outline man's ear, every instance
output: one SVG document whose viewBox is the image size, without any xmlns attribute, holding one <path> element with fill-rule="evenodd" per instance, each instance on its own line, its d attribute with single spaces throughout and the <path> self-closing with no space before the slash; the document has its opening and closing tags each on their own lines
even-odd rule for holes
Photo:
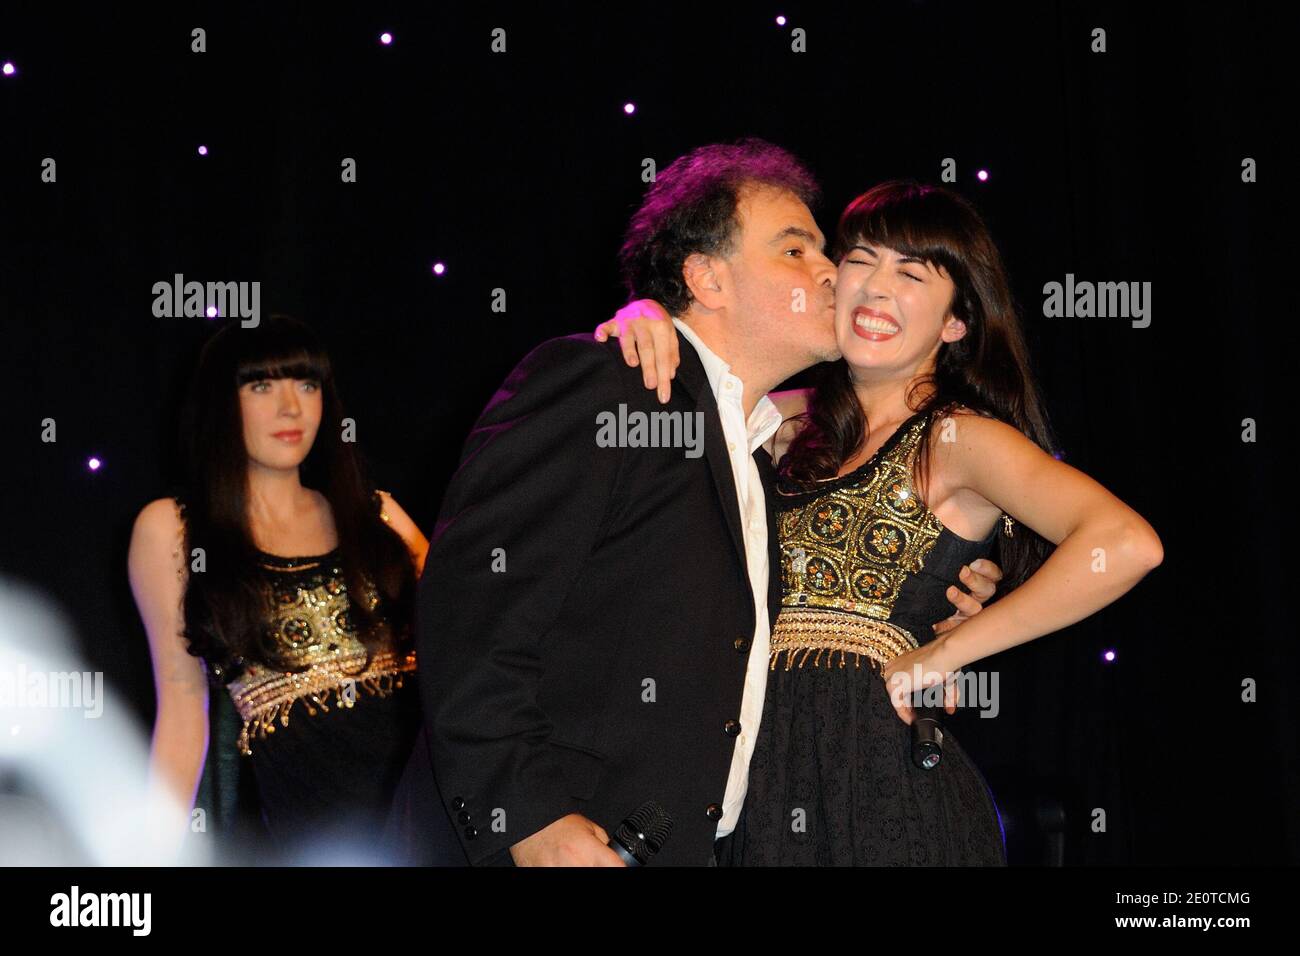
<svg viewBox="0 0 1300 956">
<path fill-rule="evenodd" d="M 700 253 L 691 253 L 683 264 L 683 278 L 694 299 L 707 309 L 715 310 L 725 305 L 725 295 L 723 291 L 725 264 L 722 260 Z"/>
</svg>

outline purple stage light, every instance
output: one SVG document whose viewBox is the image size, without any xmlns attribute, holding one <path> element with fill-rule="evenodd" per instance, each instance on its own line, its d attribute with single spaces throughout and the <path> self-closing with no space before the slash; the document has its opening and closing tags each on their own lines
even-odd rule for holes
<svg viewBox="0 0 1300 956">
<path fill-rule="evenodd" d="M 978 179 L 982 182 L 988 181 L 989 175 L 987 170 L 981 169 L 976 174 Z"/>
<path fill-rule="evenodd" d="M 204 145 L 200 145 L 197 151 L 200 156 L 206 156 L 208 153 L 208 148 Z"/>
<path fill-rule="evenodd" d="M 782 15 L 778 15 L 776 18 L 776 22 L 778 26 L 783 26 L 787 23 L 786 17 Z"/>
<path fill-rule="evenodd" d="M 92 471 L 96 471 L 100 468 L 102 464 L 101 460 L 96 457 L 91 457 L 87 463 L 87 467 Z"/>
<path fill-rule="evenodd" d="M 388 32 L 385 32 L 380 35 L 379 40 L 382 45 L 390 45 L 393 40 L 392 34 Z"/>
<path fill-rule="evenodd" d="M 626 114 L 630 115 L 634 113 L 636 108 L 634 103 L 629 102 L 624 104 L 623 110 Z"/>
<path fill-rule="evenodd" d="M 6 61 L 0 69 L 5 76 L 11 76 L 16 74 L 16 68 L 12 62 Z"/>
<path fill-rule="evenodd" d="M 1114 649 L 1107 649 L 1102 653 L 1103 660 L 1108 663 L 1113 663 L 1116 658 L 1116 653 Z"/>
<path fill-rule="evenodd" d="M 219 312 L 216 306 L 208 306 L 206 310 L 206 316 L 210 319 L 218 317 Z"/>
<path fill-rule="evenodd" d="M 432 267 L 432 272 L 437 275 L 442 275 L 445 271 L 445 265 L 441 262 L 435 262 Z"/>
</svg>

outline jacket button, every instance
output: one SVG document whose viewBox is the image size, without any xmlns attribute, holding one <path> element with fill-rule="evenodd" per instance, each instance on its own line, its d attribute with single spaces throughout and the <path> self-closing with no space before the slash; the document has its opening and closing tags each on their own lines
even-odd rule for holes
<svg viewBox="0 0 1300 956">
<path fill-rule="evenodd" d="M 726 721 L 724 725 L 724 733 L 730 737 L 735 737 L 740 733 L 741 727 L 740 723 L 733 719 Z"/>
<path fill-rule="evenodd" d="M 712 803 L 706 809 L 706 816 L 711 820 L 716 822 L 722 818 L 723 814 L 723 809 L 720 804 Z"/>
<path fill-rule="evenodd" d="M 453 809 L 458 811 L 465 809 L 465 801 L 460 797 L 455 797 L 452 802 Z"/>
<path fill-rule="evenodd" d="M 461 811 L 458 815 L 458 822 L 462 825 L 470 824 L 471 816 L 467 811 Z"/>
<path fill-rule="evenodd" d="M 744 653 L 748 649 L 750 642 L 748 638 L 742 637 L 734 640 L 734 648 L 739 653 Z"/>
<path fill-rule="evenodd" d="M 464 831 L 464 835 L 467 840 L 473 840 L 477 835 L 477 830 L 472 826 L 467 826 Z"/>
</svg>

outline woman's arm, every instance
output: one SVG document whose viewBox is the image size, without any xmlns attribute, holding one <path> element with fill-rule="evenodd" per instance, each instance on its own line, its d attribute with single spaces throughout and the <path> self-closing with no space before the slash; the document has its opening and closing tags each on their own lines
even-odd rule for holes
<svg viewBox="0 0 1300 956">
<path fill-rule="evenodd" d="M 172 498 L 153 500 L 140 512 L 133 527 L 128 556 L 128 571 L 132 591 L 147 633 L 153 668 L 157 705 L 150 756 L 150 773 L 187 808 L 191 808 L 205 761 L 208 739 L 208 684 L 203 662 L 188 653 L 183 633 L 183 610 L 181 606 L 189 556 L 183 553 L 182 526 Z"/>
<path fill-rule="evenodd" d="M 656 300 L 642 299 L 632 301 L 617 311 L 615 316 L 597 326 L 594 334 L 597 341 L 606 341 L 611 334 L 619 339 L 625 360 L 629 366 L 642 365 L 643 379 L 646 389 L 656 389 L 661 404 L 668 402 L 671 392 L 671 381 L 680 362 L 677 330 L 668 314 Z"/>
<path fill-rule="evenodd" d="M 414 522 L 389 493 L 383 490 L 379 491 L 383 504 L 382 514 L 389 525 L 405 542 L 416 569 L 415 574 L 418 579 L 421 575 L 429 545 L 428 541 Z"/>
<path fill-rule="evenodd" d="M 942 647 L 938 649 L 946 671 L 955 671 L 967 664 L 1076 623 L 1118 599 L 1164 560 L 1159 536 L 1140 515 L 1083 473 L 1053 458 L 1015 429 L 999 421 L 972 414 L 953 415 L 954 428 L 938 432 L 946 439 L 935 442 L 935 464 L 945 472 L 945 486 L 969 489 L 1058 546 L 1050 557 L 1025 583 L 991 607 L 941 637 Z"/>
<path fill-rule="evenodd" d="M 611 335 L 619 339 L 625 360 L 630 367 L 641 366 L 646 389 L 657 389 L 661 403 L 667 402 L 671 393 L 671 381 L 680 362 L 678 335 L 669 315 L 655 299 L 633 300 L 620 309 L 613 317 L 597 327 L 594 334 L 597 341 L 606 341 Z M 807 410 L 810 389 L 795 389 L 768 394 L 781 413 L 784 424 L 764 446 L 775 461 L 779 461 L 800 423 L 788 421 Z"/>
</svg>

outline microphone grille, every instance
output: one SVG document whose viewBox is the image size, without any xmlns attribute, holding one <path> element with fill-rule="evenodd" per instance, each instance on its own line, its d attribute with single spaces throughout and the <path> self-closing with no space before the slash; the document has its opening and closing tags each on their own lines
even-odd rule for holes
<svg viewBox="0 0 1300 956">
<path fill-rule="evenodd" d="M 660 850 L 670 835 L 673 825 L 670 815 L 660 804 L 654 801 L 648 801 L 636 809 L 619 827 L 619 834 L 630 851 L 640 859 L 647 858 Z"/>
</svg>

